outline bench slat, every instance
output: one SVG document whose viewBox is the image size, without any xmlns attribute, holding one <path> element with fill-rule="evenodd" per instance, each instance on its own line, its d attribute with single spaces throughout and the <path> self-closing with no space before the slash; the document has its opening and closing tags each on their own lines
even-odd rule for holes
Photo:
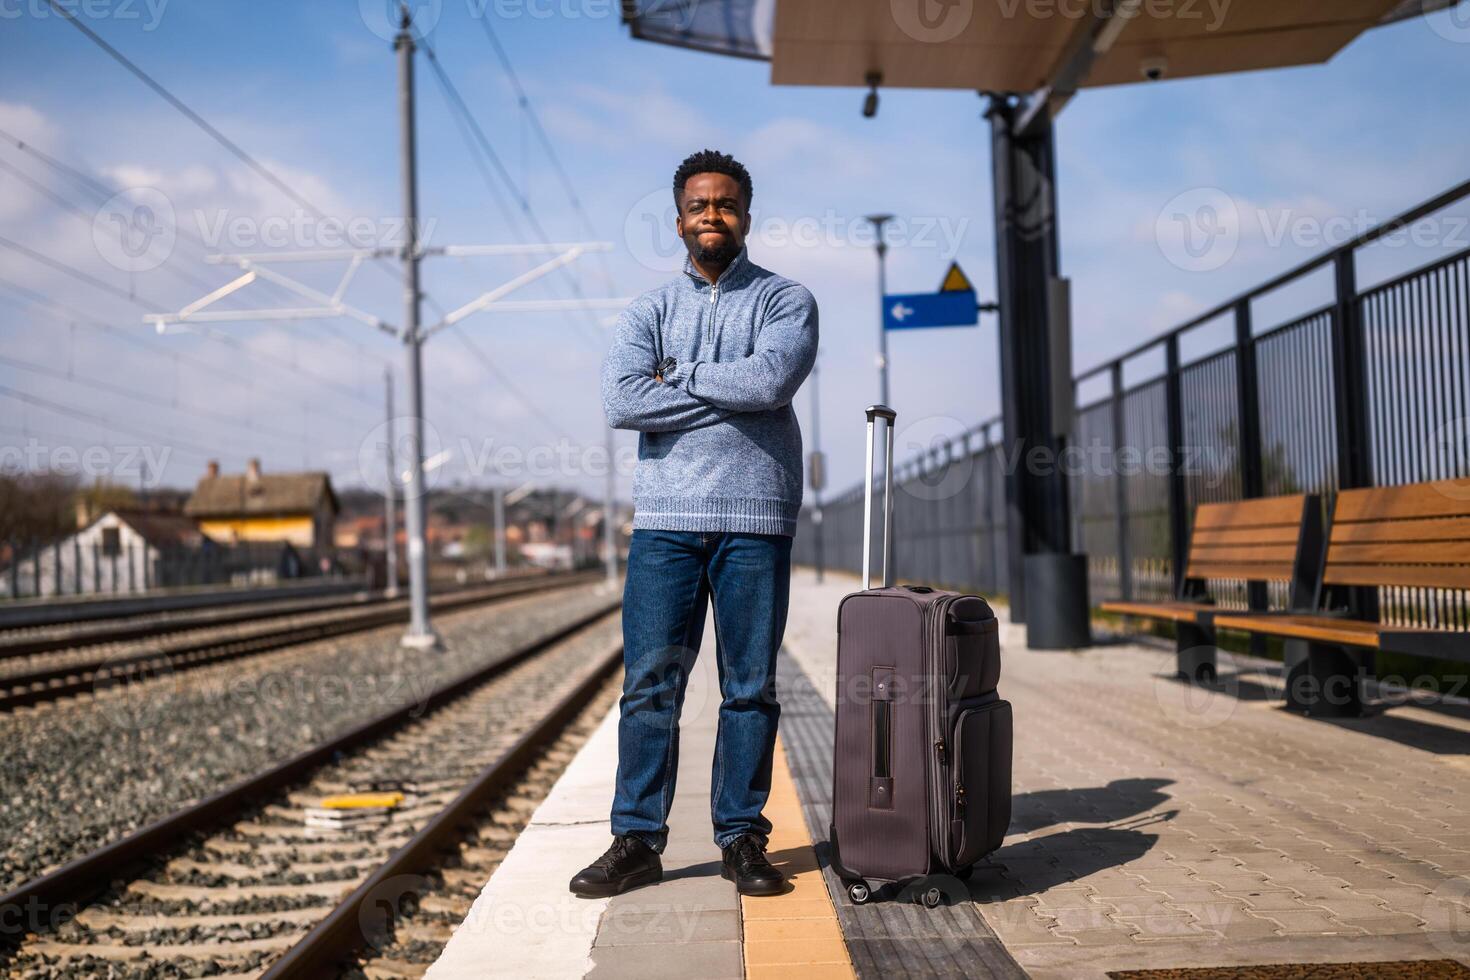
<svg viewBox="0 0 1470 980">
<path fill-rule="evenodd" d="M 1305 503 L 1305 494 L 1277 497 L 1261 498 L 1224 503 L 1200 504 L 1196 511 L 1194 528 L 1214 528 L 1226 526 L 1241 527 L 1271 525 L 1286 525 L 1298 527 Z"/>
<path fill-rule="evenodd" d="M 1470 589 L 1470 565 L 1424 565 L 1356 564 L 1328 564 L 1323 577 L 1324 583 L 1337 585 L 1392 586 L 1411 586 L 1452 589 Z"/>
<path fill-rule="evenodd" d="M 1345 490 L 1339 494 L 1335 506 L 1334 523 L 1375 522 L 1405 518 L 1446 517 L 1470 516 L 1470 480 L 1421 483 L 1397 486 Z"/>
<path fill-rule="evenodd" d="M 1189 578 L 1253 581 L 1288 581 L 1292 578 L 1293 572 L 1292 562 L 1226 562 L 1211 561 L 1190 563 L 1186 573 Z"/>
<path fill-rule="evenodd" d="M 1290 563 L 1295 559 L 1297 549 L 1294 543 L 1287 545 L 1228 545 L 1201 547 L 1192 550 L 1190 559 L 1191 563 L 1275 563 L 1279 562 Z"/>
<path fill-rule="evenodd" d="M 1282 544 L 1294 546 L 1298 540 L 1300 530 L 1298 524 L 1284 525 L 1255 527 L 1231 527 L 1196 529 L 1191 538 L 1192 547 L 1223 545 L 1230 544 Z"/>
<path fill-rule="evenodd" d="M 1470 542 L 1470 518 L 1427 518 L 1423 519 L 1405 519 L 1355 523 L 1334 523 L 1331 538 L 1332 544 L 1347 543 L 1424 541 L 1445 541 L 1454 540 Z"/>
<path fill-rule="evenodd" d="M 1290 616 L 1268 617 L 1245 615 L 1216 616 L 1215 624 L 1218 629 L 1235 629 L 1286 637 L 1375 648 L 1380 645 L 1381 627 L 1378 623 L 1310 616 Z"/>
<path fill-rule="evenodd" d="M 1329 548 L 1328 559 L 1329 564 L 1410 564 L 1463 565 L 1470 564 L 1470 547 L 1464 542 L 1454 541 L 1420 542 L 1395 543 L 1360 543 L 1334 544 Z"/>
<path fill-rule="evenodd" d="M 1218 607 L 1202 603 L 1164 602 L 1158 603 L 1113 601 L 1102 603 L 1100 608 L 1106 612 L 1179 622 L 1195 622 L 1200 611 L 1216 611 Z"/>
</svg>

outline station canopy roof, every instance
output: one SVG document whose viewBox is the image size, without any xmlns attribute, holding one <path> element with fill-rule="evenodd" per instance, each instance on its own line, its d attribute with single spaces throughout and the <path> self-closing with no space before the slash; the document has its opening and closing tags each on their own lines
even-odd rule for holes
<svg viewBox="0 0 1470 980">
<path fill-rule="evenodd" d="M 1456 0 L 623 0 L 623 16 L 634 37 L 722 54 L 770 60 L 773 84 L 863 86 L 877 73 L 883 86 L 1026 92 L 1058 86 L 1068 89 L 1143 81 L 1150 77 L 1179 78 L 1325 62 L 1367 29 L 1452 5 Z"/>
</svg>

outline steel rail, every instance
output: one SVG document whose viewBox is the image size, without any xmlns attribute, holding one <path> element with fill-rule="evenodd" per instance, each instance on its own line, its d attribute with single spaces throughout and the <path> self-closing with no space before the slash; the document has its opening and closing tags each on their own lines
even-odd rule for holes
<svg viewBox="0 0 1470 980">
<path fill-rule="evenodd" d="M 525 645 L 493 663 L 478 667 L 443 685 L 423 699 L 385 712 L 259 773 L 132 832 L 122 838 L 67 863 L 0 896 L 0 908 L 28 908 L 37 903 L 46 908 L 75 908 L 106 889 L 114 879 L 160 852 L 170 851 L 192 834 L 218 826 L 259 803 L 261 799 L 303 779 L 311 771 L 336 760 L 339 755 L 374 740 L 426 714 L 612 614 L 622 605 L 617 599 Z"/>
<path fill-rule="evenodd" d="M 407 600 L 394 600 L 391 608 L 376 606 L 349 612 L 340 619 L 308 624 L 288 625 L 242 637 L 219 637 L 186 642 L 171 649 L 155 650 L 122 657 L 81 662 L 0 678 L 0 690 L 10 689 L 0 696 L 0 713 L 31 705 L 147 679 L 160 669 L 168 671 L 189 670 L 265 653 L 316 640 L 352 634 L 407 620 Z M 538 592 L 571 587 L 601 578 L 600 574 L 582 573 L 574 576 L 532 579 L 531 584 L 432 597 L 433 609 L 444 612 L 482 603 L 493 603 Z"/>
<path fill-rule="evenodd" d="M 537 752 L 567 726 L 591 699 L 621 661 L 623 649 L 619 644 L 578 686 L 559 700 L 532 728 L 520 736 L 500 759 L 484 768 L 456 798 L 426 824 L 298 942 L 265 970 L 261 980 L 282 980 L 332 975 L 334 966 L 377 938 L 364 927 L 363 917 L 377 899 L 379 890 L 395 877 L 421 874 L 442 863 L 441 854 L 463 835 L 463 826 L 479 809 L 514 784 L 515 778 L 533 762 Z"/>
</svg>

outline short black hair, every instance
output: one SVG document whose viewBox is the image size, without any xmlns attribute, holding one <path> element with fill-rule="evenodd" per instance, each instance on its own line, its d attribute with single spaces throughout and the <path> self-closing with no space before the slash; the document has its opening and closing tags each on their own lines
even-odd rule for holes
<svg viewBox="0 0 1470 980">
<path fill-rule="evenodd" d="M 681 203 L 680 198 L 690 177 L 702 173 L 716 173 L 728 176 L 736 181 L 743 195 L 745 205 L 748 211 L 752 200 L 753 188 L 751 177 L 745 166 L 729 155 L 712 149 L 705 149 L 687 156 L 674 173 L 673 188 L 676 206 Z"/>
</svg>

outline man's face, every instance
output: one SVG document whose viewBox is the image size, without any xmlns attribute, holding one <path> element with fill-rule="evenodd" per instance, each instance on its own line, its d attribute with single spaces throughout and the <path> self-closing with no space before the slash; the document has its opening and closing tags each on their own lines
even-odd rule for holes
<svg viewBox="0 0 1470 980">
<path fill-rule="evenodd" d="M 718 264 L 726 264 L 737 254 L 744 243 L 750 227 L 750 216 L 736 180 L 728 175 L 716 173 L 699 173 L 688 179 L 683 192 L 675 227 L 690 253 L 697 261 Z"/>
</svg>

